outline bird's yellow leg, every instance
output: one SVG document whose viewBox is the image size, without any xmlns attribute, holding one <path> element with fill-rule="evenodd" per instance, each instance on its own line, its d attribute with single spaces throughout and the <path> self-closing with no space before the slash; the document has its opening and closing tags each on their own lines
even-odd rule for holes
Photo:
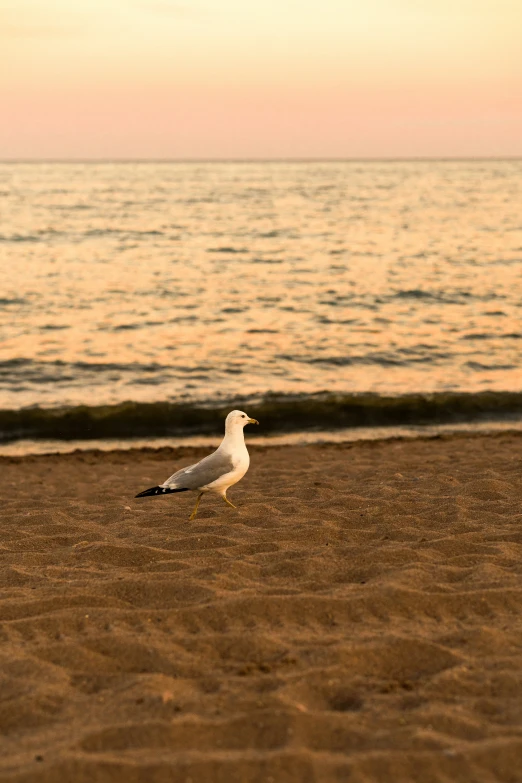
<svg viewBox="0 0 522 783">
<path fill-rule="evenodd" d="M 222 496 L 226 503 L 233 508 L 237 508 L 236 507 L 231 501 L 230 502 L 226 496 L 226 494 L 223 494 Z"/>
<path fill-rule="evenodd" d="M 195 506 L 192 513 L 189 518 L 189 521 L 192 521 L 196 516 L 198 508 L 201 498 L 202 497 L 204 493 L 202 491 L 198 496 Z"/>
</svg>

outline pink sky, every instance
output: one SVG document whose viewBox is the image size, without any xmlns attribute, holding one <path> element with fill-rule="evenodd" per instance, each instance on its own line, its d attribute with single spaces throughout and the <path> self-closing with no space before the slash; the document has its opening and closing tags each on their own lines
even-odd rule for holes
<svg viewBox="0 0 522 783">
<path fill-rule="evenodd" d="M 522 26 L 522 2 L 514 0 L 367 0 L 362 7 L 359 0 L 270 0 L 250 4 L 236 0 L 175 2 L 170 0 L 18 0 L 7 9 L 0 6 L 0 158 L 87 158 L 282 157 L 505 156 L 522 155 L 522 57 L 519 36 Z"/>
</svg>

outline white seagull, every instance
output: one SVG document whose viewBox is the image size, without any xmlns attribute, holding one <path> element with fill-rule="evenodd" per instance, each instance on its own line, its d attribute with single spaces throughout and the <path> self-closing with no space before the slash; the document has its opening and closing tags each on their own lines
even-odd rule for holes
<svg viewBox="0 0 522 783">
<path fill-rule="evenodd" d="M 259 422 L 240 410 L 232 410 L 225 419 L 225 435 L 217 450 L 197 463 L 176 472 L 162 484 L 151 488 L 139 493 L 136 497 L 154 496 L 185 491 L 199 491 L 195 507 L 189 519 L 193 520 L 196 515 L 201 498 L 205 492 L 214 492 L 220 495 L 228 505 L 237 508 L 225 497 L 228 488 L 238 482 L 247 472 L 250 460 L 245 443 L 243 430 L 246 424 Z"/>
</svg>

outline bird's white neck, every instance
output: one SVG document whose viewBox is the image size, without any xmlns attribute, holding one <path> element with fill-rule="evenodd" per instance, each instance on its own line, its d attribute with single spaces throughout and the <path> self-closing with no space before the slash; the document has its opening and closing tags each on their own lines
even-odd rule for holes
<svg viewBox="0 0 522 783">
<path fill-rule="evenodd" d="M 233 449 L 236 450 L 241 447 L 246 448 L 244 438 L 244 432 L 243 427 L 233 426 L 229 426 L 227 425 L 225 429 L 225 435 L 221 444 L 221 448 L 224 450 L 229 451 Z"/>
</svg>

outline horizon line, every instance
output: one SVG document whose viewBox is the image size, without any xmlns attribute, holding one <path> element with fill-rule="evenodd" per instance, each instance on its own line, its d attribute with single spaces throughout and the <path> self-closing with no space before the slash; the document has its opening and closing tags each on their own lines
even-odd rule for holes
<svg viewBox="0 0 522 783">
<path fill-rule="evenodd" d="M 70 157 L 58 158 L 34 157 L 0 158 L 0 164 L 35 163 L 54 163 L 58 164 L 81 163 L 91 164 L 104 163 L 208 163 L 286 163 L 371 162 L 452 162 L 467 161 L 471 162 L 492 161 L 515 161 L 522 160 L 522 154 L 502 156 L 489 155 L 479 156 L 393 156 L 329 157 L 325 156 L 295 157 L 284 156 L 278 157 L 123 157 Z"/>
</svg>

